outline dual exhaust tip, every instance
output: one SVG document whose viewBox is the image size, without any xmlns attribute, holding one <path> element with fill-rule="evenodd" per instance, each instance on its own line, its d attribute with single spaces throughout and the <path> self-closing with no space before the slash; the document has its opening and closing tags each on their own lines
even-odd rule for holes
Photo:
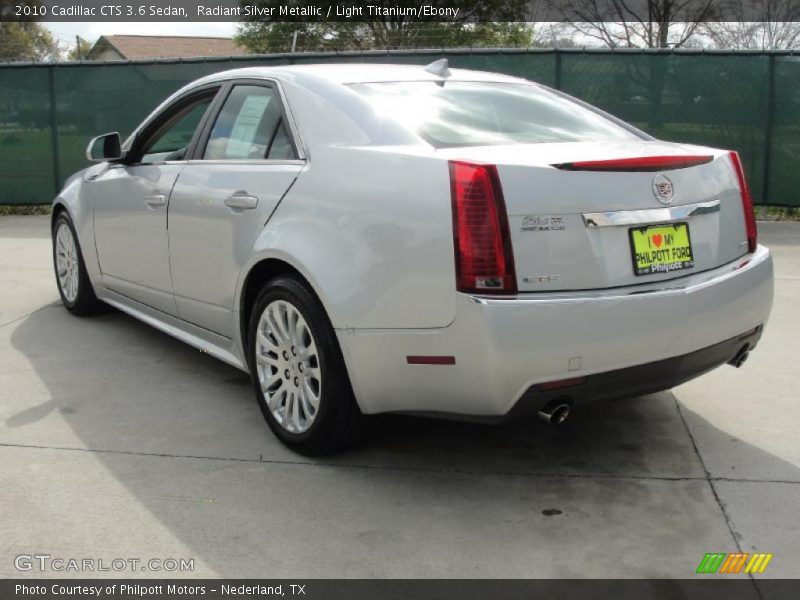
<svg viewBox="0 0 800 600">
<path fill-rule="evenodd" d="M 566 397 L 554 399 L 542 406 L 537 414 L 538 418 L 549 425 L 554 426 L 564 423 L 570 414 L 573 402 L 570 398 Z M 750 351 L 749 344 L 745 344 L 728 363 L 737 368 L 741 367 L 749 357 Z"/>
<path fill-rule="evenodd" d="M 565 422 L 571 412 L 572 400 L 568 398 L 557 398 L 550 401 L 541 407 L 537 415 L 539 419 L 552 426 L 560 425 Z"/>
</svg>

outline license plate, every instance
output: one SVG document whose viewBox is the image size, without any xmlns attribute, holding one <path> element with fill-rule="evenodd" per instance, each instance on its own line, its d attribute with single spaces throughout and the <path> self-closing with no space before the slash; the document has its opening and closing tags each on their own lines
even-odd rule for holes
<svg viewBox="0 0 800 600">
<path fill-rule="evenodd" d="M 687 223 L 676 223 L 674 224 L 639 227 L 629 229 L 634 271 L 636 276 L 665 273 L 678 270 L 692 268 L 694 264 L 688 225 Z"/>
</svg>

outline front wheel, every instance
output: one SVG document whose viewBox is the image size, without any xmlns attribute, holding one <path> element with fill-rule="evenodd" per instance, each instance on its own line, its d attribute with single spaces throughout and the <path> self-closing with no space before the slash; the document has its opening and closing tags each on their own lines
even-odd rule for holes
<svg viewBox="0 0 800 600">
<path fill-rule="evenodd" d="M 326 455 L 348 447 L 360 440 L 366 428 L 366 418 L 358 408 L 335 334 L 321 304 L 306 283 L 295 277 L 281 276 L 267 283 L 257 298 L 250 320 L 248 336 L 248 356 L 259 406 L 271 430 L 285 444 L 297 452 L 307 455 Z"/>
<path fill-rule="evenodd" d="M 73 225 L 67 213 L 61 213 L 55 219 L 52 232 L 53 244 L 53 259 L 57 285 L 62 302 L 67 309 L 74 314 L 82 316 L 101 312 L 105 307 L 96 297 L 84 263 Z"/>
</svg>

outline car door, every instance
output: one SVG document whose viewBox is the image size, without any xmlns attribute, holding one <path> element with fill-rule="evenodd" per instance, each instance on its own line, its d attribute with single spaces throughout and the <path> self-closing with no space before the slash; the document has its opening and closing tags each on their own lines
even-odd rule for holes
<svg viewBox="0 0 800 600">
<path fill-rule="evenodd" d="M 155 117 L 136 138 L 122 163 L 112 165 L 91 182 L 94 207 L 94 223 L 95 241 L 105 287 L 163 312 L 177 315 L 170 272 L 167 227 L 168 202 L 177 177 L 186 164 L 187 153 L 198 136 L 205 116 L 219 87 L 199 91 L 178 99 Z"/>
<path fill-rule="evenodd" d="M 234 299 L 236 286 L 241 269 L 249 257 L 255 240 L 282 198 L 305 164 L 278 83 L 261 80 L 242 80 L 229 83 L 222 91 L 192 159 L 180 173 L 172 193 L 169 210 L 169 233 L 170 259 L 176 303 L 179 315 L 182 319 L 226 337 L 232 337 L 234 330 Z"/>
</svg>

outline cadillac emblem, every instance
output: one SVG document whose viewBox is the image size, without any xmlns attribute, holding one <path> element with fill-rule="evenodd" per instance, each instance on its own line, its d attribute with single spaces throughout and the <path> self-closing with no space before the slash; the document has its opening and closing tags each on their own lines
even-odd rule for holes
<svg viewBox="0 0 800 600">
<path fill-rule="evenodd" d="M 674 187 L 672 181 L 664 175 L 660 174 L 654 178 L 652 186 L 654 195 L 659 202 L 665 205 L 670 205 L 674 200 L 675 196 Z"/>
</svg>

